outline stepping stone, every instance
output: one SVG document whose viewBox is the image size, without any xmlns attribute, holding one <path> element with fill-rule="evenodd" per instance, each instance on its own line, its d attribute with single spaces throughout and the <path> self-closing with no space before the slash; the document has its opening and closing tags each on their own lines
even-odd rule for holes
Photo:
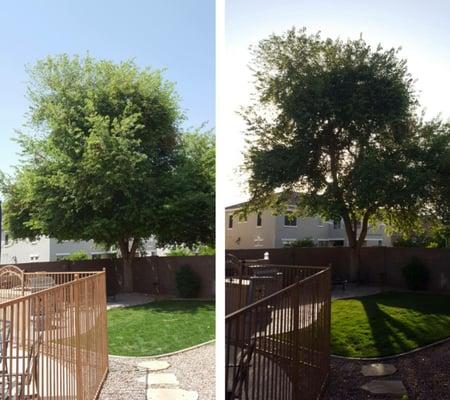
<svg viewBox="0 0 450 400">
<path fill-rule="evenodd" d="M 181 389 L 147 389 L 147 400 L 198 400 L 198 393 L 194 391 L 188 391 Z"/>
<path fill-rule="evenodd" d="M 362 366 L 361 371 L 364 376 L 385 376 L 393 374 L 397 371 L 396 367 L 392 364 L 374 363 L 375 364 L 371 364 Z"/>
<path fill-rule="evenodd" d="M 373 380 L 360 387 L 363 389 L 373 394 L 386 394 L 399 395 L 403 395 L 407 394 L 405 387 L 402 381 L 398 380 Z"/>
<path fill-rule="evenodd" d="M 179 383 L 175 374 L 171 373 L 151 373 L 147 374 L 147 381 L 148 385 L 178 385 Z"/>
<path fill-rule="evenodd" d="M 146 361 L 138 363 L 138 367 L 145 368 L 151 371 L 157 371 L 166 369 L 170 367 L 170 365 L 167 361 L 151 360 L 150 361 Z"/>
</svg>

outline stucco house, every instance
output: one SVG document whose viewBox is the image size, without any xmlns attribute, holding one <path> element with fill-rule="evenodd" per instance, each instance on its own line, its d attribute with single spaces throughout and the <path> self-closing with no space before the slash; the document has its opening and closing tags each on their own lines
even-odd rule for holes
<svg viewBox="0 0 450 400">
<path fill-rule="evenodd" d="M 0 264 L 12 264 L 34 262 L 38 262 L 57 261 L 63 259 L 74 252 L 83 251 L 92 259 L 111 257 L 115 257 L 117 252 L 115 248 L 107 249 L 98 245 L 93 241 L 59 241 L 54 238 L 43 236 L 38 238 L 34 241 L 26 240 L 11 240 L 7 232 L 2 232 L 1 239 L 1 251 Z M 156 240 L 148 239 L 143 247 L 146 255 L 161 255 L 163 250 L 157 248 Z"/>
<path fill-rule="evenodd" d="M 287 215 L 274 215 L 272 211 L 267 209 L 259 213 L 250 213 L 246 219 L 240 219 L 238 215 L 240 211 L 246 203 L 239 203 L 225 208 L 225 229 L 226 249 L 276 248 L 281 248 L 295 241 L 308 238 L 313 240 L 316 245 L 325 247 L 340 246 L 348 246 L 348 242 L 343 221 L 324 221 L 319 217 L 314 216 L 310 217 L 292 218 Z M 386 234 L 384 224 L 380 223 L 375 226 L 370 225 L 364 246 L 392 246 L 391 237 Z"/>
</svg>

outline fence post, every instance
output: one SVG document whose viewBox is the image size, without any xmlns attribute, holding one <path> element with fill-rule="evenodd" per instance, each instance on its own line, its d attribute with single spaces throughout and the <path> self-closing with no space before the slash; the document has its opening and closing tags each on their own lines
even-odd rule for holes
<svg viewBox="0 0 450 400">
<path fill-rule="evenodd" d="M 79 280 L 79 274 L 75 274 L 75 278 L 76 282 L 74 286 L 75 315 L 75 330 L 76 360 L 76 384 L 77 388 L 76 397 L 77 400 L 82 400 L 83 398 L 82 393 L 83 389 L 82 374 L 81 351 L 81 340 L 80 333 L 81 329 L 80 324 L 80 294 L 81 286 Z"/>
<path fill-rule="evenodd" d="M 25 284 L 25 275 L 23 269 L 21 273 L 21 278 L 22 288 L 21 295 L 24 296 Z"/>
<path fill-rule="evenodd" d="M 106 286 L 106 268 L 103 268 L 103 275 L 98 276 L 96 281 L 98 285 L 99 281 L 102 286 L 102 291 L 101 289 L 102 297 L 102 301 L 100 304 L 101 309 L 102 323 L 102 329 L 103 333 L 102 334 L 103 344 L 102 348 L 103 354 L 103 361 L 105 364 L 107 370 L 108 368 L 108 351 L 107 328 L 107 316 L 106 311 L 107 313 L 106 295 L 107 291 Z"/>
<path fill-rule="evenodd" d="M 292 370 L 291 374 L 292 378 L 292 400 L 300 400 L 299 370 L 300 362 L 300 332 L 299 325 L 300 317 L 299 319 L 300 295 L 300 284 L 301 283 L 297 282 L 295 288 L 293 303 L 294 311 L 293 315 L 294 327 L 293 331 L 294 335 L 293 346 L 294 346 L 293 353 Z"/>
</svg>

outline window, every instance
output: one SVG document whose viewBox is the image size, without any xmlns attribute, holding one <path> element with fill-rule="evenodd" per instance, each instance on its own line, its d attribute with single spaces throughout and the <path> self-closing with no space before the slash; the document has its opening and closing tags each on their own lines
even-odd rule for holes
<svg viewBox="0 0 450 400">
<path fill-rule="evenodd" d="M 283 246 L 285 247 L 290 245 L 291 244 L 296 242 L 298 240 L 294 238 L 287 239 L 283 239 L 282 237 L 281 241 Z"/>
<path fill-rule="evenodd" d="M 233 215 L 229 215 L 228 224 L 228 228 L 231 229 L 233 228 Z"/>
<path fill-rule="evenodd" d="M 297 226 L 297 218 L 289 215 L 285 215 L 284 218 L 284 226 L 288 226 L 293 227 Z"/>
<path fill-rule="evenodd" d="M 241 223 L 246 223 L 247 221 L 247 215 L 243 216 L 240 216 L 239 221 Z"/>
<path fill-rule="evenodd" d="M 341 220 L 337 220 L 335 221 L 334 222 L 334 229 L 341 229 Z"/>
<path fill-rule="evenodd" d="M 35 262 L 39 260 L 39 255 L 33 254 L 31 255 L 30 256 L 30 260 L 31 262 Z"/>
<path fill-rule="evenodd" d="M 263 214 L 259 213 L 257 215 L 257 221 L 256 225 L 259 227 L 263 226 L 262 225 L 262 215 Z"/>
<path fill-rule="evenodd" d="M 9 235 L 5 233 L 4 240 L 5 246 L 9 244 Z"/>
<path fill-rule="evenodd" d="M 254 240 L 254 247 L 263 247 L 263 245 L 264 239 L 260 236 L 258 235 Z"/>
</svg>

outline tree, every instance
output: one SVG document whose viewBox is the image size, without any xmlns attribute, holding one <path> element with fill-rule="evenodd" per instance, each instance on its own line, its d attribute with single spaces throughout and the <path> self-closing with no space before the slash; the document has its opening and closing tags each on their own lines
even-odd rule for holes
<svg viewBox="0 0 450 400">
<path fill-rule="evenodd" d="M 161 72 L 148 69 L 140 69 L 131 61 L 116 63 L 104 60 L 98 61 L 88 56 L 84 58 L 63 55 L 39 61 L 30 71 L 30 83 L 28 89 L 30 104 L 28 123 L 31 133 L 20 133 L 18 140 L 22 149 L 22 158 L 14 178 L 3 182 L 6 226 L 14 237 L 21 238 L 47 235 L 62 240 L 93 240 L 108 246 L 116 244 L 120 250 L 124 265 L 124 289 L 129 292 L 133 286 L 132 261 L 140 242 L 154 235 L 162 246 L 169 241 L 198 240 L 198 234 L 177 229 L 177 222 L 170 217 L 175 213 L 182 217 L 176 197 L 193 198 L 189 191 L 193 187 L 174 178 L 180 174 L 179 167 L 185 164 L 185 147 L 179 125 L 183 118 L 173 84 L 164 79 Z M 173 231 L 167 235 L 168 223 Z"/>
<path fill-rule="evenodd" d="M 445 225 L 442 219 L 434 217 L 433 219 L 420 218 L 419 222 L 420 228 L 409 231 L 405 231 L 400 234 L 393 235 L 393 247 L 435 248 L 443 248 L 448 246 L 450 242 L 450 225 Z"/>
<path fill-rule="evenodd" d="M 173 185 L 177 190 L 172 192 L 173 196 L 170 200 L 170 212 L 166 213 L 167 219 L 163 219 L 158 235 L 160 242 L 168 243 L 195 248 L 202 244 L 214 246 L 215 226 L 215 138 L 212 132 L 203 132 L 198 129 L 192 132 L 183 134 L 181 141 L 181 149 L 179 153 L 179 165 L 172 177 Z"/>
<path fill-rule="evenodd" d="M 327 219 L 343 219 L 351 253 L 351 279 L 357 279 L 359 264 L 359 251 L 365 240 L 370 223 L 381 220 L 403 228 L 413 226 L 425 204 L 429 204 L 431 171 L 427 171 L 424 159 L 430 154 L 421 143 L 425 130 L 441 135 L 432 125 L 416 117 L 418 104 L 405 60 L 399 59 L 397 50 L 372 49 L 363 39 L 346 41 L 322 39 L 320 34 L 308 35 L 305 30 L 293 29 L 282 35 L 274 35 L 262 41 L 252 50 L 254 59 L 252 66 L 255 80 L 255 102 L 241 112 L 247 125 L 249 144 L 243 168 L 249 173 L 250 209 L 257 210 L 269 205 L 279 210 L 295 197 L 298 214 L 311 215 L 315 214 Z"/>
</svg>

